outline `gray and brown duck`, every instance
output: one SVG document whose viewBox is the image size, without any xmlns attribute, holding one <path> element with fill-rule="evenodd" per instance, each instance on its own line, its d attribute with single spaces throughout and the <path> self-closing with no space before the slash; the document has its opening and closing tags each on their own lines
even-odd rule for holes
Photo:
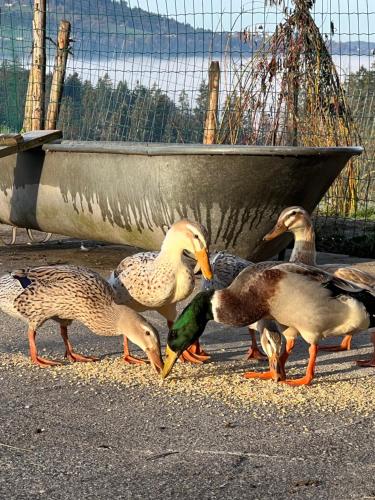
<svg viewBox="0 0 375 500">
<path fill-rule="evenodd" d="M 357 333 L 375 326 L 375 296 L 371 289 L 360 288 L 355 285 L 316 268 L 303 265 L 285 263 L 266 270 L 257 270 L 255 266 L 244 269 L 228 288 L 216 291 L 199 292 L 174 323 L 169 333 L 166 351 L 166 358 L 162 375 L 163 379 L 169 374 L 179 354 L 201 336 L 208 321 L 213 320 L 227 325 L 239 327 L 251 324 L 263 318 L 272 319 L 285 327 L 283 334 L 289 342 L 289 352 L 298 332 L 309 345 L 309 361 L 305 376 L 299 379 L 283 380 L 290 385 L 309 385 L 313 379 L 319 340 L 324 338 L 351 333 Z M 286 356 L 280 355 L 270 366 L 270 371 L 266 374 L 261 374 L 260 378 L 284 379 Z M 244 377 L 251 378 L 257 376 L 255 372 L 248 372 Z"/>
<path fill-rule="evenodd" d="M 28 336 L 31 361 L 41 367 L 56 366 L 58 362 L 43 358 L 38 355 L 35 340 L 37 330 L 45 321 L 52 319 L 60 323 L 60 330 L 66 349 L 66 357 L 71 361 L 83 362 L 94 361 L 99 359 L 75 353 L 68 337 L 67 327 L 75 320 L 81 322 L 96 334 L 106 336 L 124 335 L 124 361 L 131 363 L 143 363 L 144 361 L 130 356 L 127 347 L 127 337 L 144 351 L 156 371 L 160 372 L 163 366 L 158 333 L 153 326 L 140 315 L 128 307 L 116 304 L 113 292 L 108 283 L 98 274 L 86 268 L 67 265 L 58 265 L 16 270 L 0 277 L 0 308 L 3 312 L 20 319 L 28 324 Z"/>
</svg>

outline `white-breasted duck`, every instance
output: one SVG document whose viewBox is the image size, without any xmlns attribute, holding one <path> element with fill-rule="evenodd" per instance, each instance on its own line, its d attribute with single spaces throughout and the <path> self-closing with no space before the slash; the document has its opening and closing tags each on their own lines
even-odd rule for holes
<svg viewBox="0 0 375 500">
<path fill-rule="evenodd" d="M 188 297 L 194 289 L 195 279 L 193 270 L 184 257 L 185 250 L 195 257 L 199 264 L 203 275 L 209 281 L 212 277 L 212 272 L 208 256 L 208 241 L 206 229 L 200 224 L 184 219 L 173 224 L 166 234 L 160 252 L 145 252 L 136 254 L 123 259 L 108 280 L 115 293 L 117 302 L 125 304 L 137 311 L 155 310 L 165 317 L 170 328 L 177 315 L 176 304 Z M 186 352 L 181 354 L 180 361 L 187 360 L 194 363 L 201 363 L 210 357 L 202 350 L 197 342 Z"/>
</svg>

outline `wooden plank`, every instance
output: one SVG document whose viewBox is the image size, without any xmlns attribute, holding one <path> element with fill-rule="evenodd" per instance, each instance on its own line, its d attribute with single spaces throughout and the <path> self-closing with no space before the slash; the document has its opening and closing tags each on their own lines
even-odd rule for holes
<svg viewBox="0 0 375 500">
<path fill-rule="evenodd" d="M 62 138 L 62 130 L 39 130 L 37 131 L 28 132 L 22 135 L 23 141 L 15 142 L 11 145 L 0 146 L 0 158 L 19 152 L 28 150 L 42 145 L 45 143 L 53 141 Z"/>
<path fill-rule="evenodd" d="M 23 142 L 23 136 L 20 134 L 0 134 L 0 146 L 9 146 L 16 145 L 22 142 Z"/>
</svg>

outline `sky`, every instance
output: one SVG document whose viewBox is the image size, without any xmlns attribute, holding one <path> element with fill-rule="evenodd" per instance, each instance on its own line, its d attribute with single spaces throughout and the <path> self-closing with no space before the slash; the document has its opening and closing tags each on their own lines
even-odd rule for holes
<svg viewBox="0 0 375 500">
<path fill-rule="evenodd" d="M 138 6 L 146 10 L 175 18 L 181 22 L 186 22 L 197 28 L 204 28 L 216 31 L 242 31 L 245 27 L 254 31 L 263 26 L 266 32 L 273 32 L 275 25 L 283 19 L 281 8 L 272 7 L 265 9 L 265 0 L 128 0 L 128 5 L 132 7 Z M 334 39 L 343 41 L 356 40 L 375 41 L 375 0 L 317 0 L 313 9 L 315 21 L 323 33 L 330 33 L 330 22 L 333 22 L 335 29 Z M 291 0 L 285 0 L 286 5 L 292 6 Z"/>
</svg>

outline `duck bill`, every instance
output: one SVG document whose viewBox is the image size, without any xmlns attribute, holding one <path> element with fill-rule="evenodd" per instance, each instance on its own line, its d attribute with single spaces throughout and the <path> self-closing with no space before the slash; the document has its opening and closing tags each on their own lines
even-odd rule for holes
<svg viewBox="0 0 375 500">
<path fill-rule="evenodd" d="M 195 256 L 201 269 L 203 275 L 205 279 L 210 280 L 213 278 L 213 274 L 209 260 L 207 250 L 203 249 L 195 252 Z"/>
<path fill-rule="evenodd" d="M 272 375 L 272 379 L 276 382 L 282 381 L 286 379 L 286 376 L 285 371 L 283 366 L 280 362 L 280 357 L 275 354 L 273 354 L 269 359 L 269 365 L 270 371 Z"/>
<path fill-rule="evenodd" d="M 160 349 L 147 349 L 146 352 L 148 358 L 152 366 L 158 374 L 160 374 L 164 368 L 164 364 L 161 356 Z"/>
<path fill-rule="evenodd" d="M 271 231 L 264 236 L 263 240 L 268 241 L 272 240 L 277 237 L 284 233 L 288 230 L 288 228 L 284 223 L 280 222 L 278 222 Z"/>
<path fill-rule="evenodd" d="M 172 369 L 178 358 L 178 353 L 174 352 L 167 344 L 165 354 L 166 354 L 166 358 L 164 363 L 164 367 L 161 373 L 162 380 L 163 379 L 164 379 L 168 376 Z"/>
</svg>

